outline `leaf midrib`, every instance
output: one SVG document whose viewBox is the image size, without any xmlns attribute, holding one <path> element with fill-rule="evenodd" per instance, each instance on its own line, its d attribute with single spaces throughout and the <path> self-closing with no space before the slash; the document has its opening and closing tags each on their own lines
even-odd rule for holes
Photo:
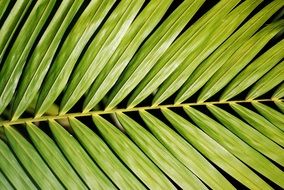
<svg viewBox="0 0 284 190">
<path fill-rule="evenodd" d="M 188 106 L 200 106 L 204 105 L 204 106 L 212 104 L 216 105 L 220 104 L 241 103 L 263 102 L 267 102 L 280 101 L 284 102 L 284 99 L 281 99 L 274 98 L 270 99 L 266 99 L 248 100 L 238 100 L 222 101 L 200 102 L 183 103 L 179 104 L 168 104 L 164 105 L 146 106 L 137 107 L 129 108 L 120 108 L 109 110 L 100 110 L 92 111 L 84 113 L 83 112 L 69 113 L 62 115 L 46 115 L 36 118 L 21 118 L 17 120 L 13 121 L 8 120 L 2 121 L 0 121 L 0 126 L 9 125 L 15 125 L 24 124 L 28 122 L 34 122 L 47 121 L 51 119 L 57 120 L 60 119 L 68 119 L 68 117 L 82 117 L 91 116 L 95 114 L 99 115 L 116 113 L 117 112 L 133 112 L 143 110 L 152 110 L 166 108 L 178 108 Z"/>
</svg>

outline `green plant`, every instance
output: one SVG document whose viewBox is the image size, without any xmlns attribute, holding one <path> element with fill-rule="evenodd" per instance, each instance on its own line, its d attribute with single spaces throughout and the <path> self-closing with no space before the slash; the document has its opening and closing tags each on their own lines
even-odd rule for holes
<svg viewBox="0 0 284 190">
<path fill-rule="evenodd" d="M 28 0 L 16 1 L 0 0 L 0 130 L 0 189 L 131 189 L 174 189 L 178 187 L 185 189 L 229 189 L 240 188 L 259 189 L 284 188 L 284 115 L 284 84 L 284 42 L 283 38 L 284 20 L 282 21 L 284 0 L 275 0 L 268 3 L 261 0 L 224 0 L 216 1 L 194 0 L 175 1 L 171 0 L 154 0 L 145 2 L 141 0 L 90 0 L 65 0 L 61 2 L 54 0 L 32 1 Z"/>
</svg>

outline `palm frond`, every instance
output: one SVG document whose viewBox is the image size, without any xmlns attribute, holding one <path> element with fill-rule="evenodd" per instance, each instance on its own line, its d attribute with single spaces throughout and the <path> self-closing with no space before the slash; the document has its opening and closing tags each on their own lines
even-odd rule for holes
<svg viewBox="0 0 284 190">
<path fill-rule="evenodd" d="M 282 82 L 281 86 L 279 86 L 277 90 L 274 92 L 273 97 L 277 99 L 280 99 L 284 97 L 284 85 Z"/>
<path fill-rule="evenodd" d="M 12 108 L 13 116 L 12 120 L 19 118 L 22 113 L 27 109 L 27 107 L 33 100 L 36 96 L 40 88 L 46 74 L 49 68 L 53 58 L 64 34 L 72 20 L 82 3 L 82 1 L 77 1 L 73 5 L 73 1 L 65 1 L 59 8 L 54 17 L 45 31 L 32 54 L 31 58 L 30 58 L 24 71 L 25 75 L 22 77 L 22 81 L 16 93 L 15 99 Z"/>
<path fill-rule="evenodd" d="M 0 99 L 1 105 L 0 109 L 0 113 L 2 113 L 4 109 L 8 104 L 11 100 L 15 91 L 23 69 L 27 59 L 29 53 L 34 43 L 52 10 L 55 4 L 55 0 L 51 1 L 43 1 L 37 2 L 35 6 L 25 22 L 20 32 L 12 46 L 4 62 L 0 72 L 1 79 L 0 84 L 0 93 L 1 91 Z M 1 33 L 7 32 L 9 31 L 2 31 L 1 29 Z M 3 41 L 3 47 L 5 43 L 6 45 L 6 41 Z"/>
<path fill-rule="evenodd" d="M 97 0 L 88 1 L 78 0 L 6 1 L 0 0 L 0 172 L 0 189 L 177 189 L 234 189 L 238 188 L 261 189 L 284 188 L 284 118 L 283 111 L 284 81 L 283 0 L 264 1 L 260 0 L 222 0 L 218 1 L 190 0 L 179 1 L 169 0 L 154 0 L 150 1 L 134 0 L 109 1 Z"/>
<path fill-rule="evenodd" d="M 56 178 L 44 161 L 43 161 L 41 157 L 36 151 L 31 144 L 14 129 L 10 126 L 5 126 L 5 133 L 9 141 L 10 145 L 13 149 L 18 158 L 40 188 L 46 189 L 50 187 L 56 189 L 63 189 L 63 187 L 60 183 Z"/>
<path fill-rule="evenodd" d="M 1 170 L 7 179 L 8 181 L 12 182 L 13 186 L 14 187 L 18 189 L 22 188 L 27 189 L 36 189 L 36 187 L 33 183 L 17 160 L 10 148 L 1 140 L 0 139 L 0 143 L 1 149 L 0 148 L 1 154 L 0 162 L 1 166 Z M 1 187 L 5 188 L 2 186 L 1 186 Z"/>
<path fill-rule="evenodd" d="M 5 50 L 6 50 L 12 38 L 14 33 L 15 33 L 17 28 L 19 25 L 25 14 L 29 8 L 31 4 L 31 1 L 25 0 L 23 1 L 18 1 L 14 4 L 12 9 L 11 9 L 9 14 L 7 18 L 5 18 L 5 21 L 2 26 L 1 24 L 0 41 L 0 59 L 1 61 L 4 56 Z M 9 1 L 4 0 L 2 1 L 1 2 L 1 17 L 3 17 L 7 8 Z"/>
<path fill-rule="evenodd" d="M 283 73 L 284 69 L 283 70 L 284 63 L 283 61 L 277 65 L 268 72 L 261 78 L 258 76 L 262 74 L 262 73 L 257 74 L 257 72 L 254 76 L 256 77 L 251 80 L 255 80 L 255 78 L 259 79 L 259 81 L 253 85 L 250 91 L 247 95 L 246 99 L 254 99 L 266 93 L 270 90 L 284 81 Z M 274 95 L 277 99 L 277 92 L 276 90 Z M 278 91 L 278 93 L 281 88 L 280 86 Z M 280 95 L 278 98 L 282 98 Z"/>
<path fill-rule="evenodd" d="M 275 101 L 275 103 L 282 112 L 283 114 L 284 112 L 284 103 L 280 101 Z"/>
</svg>

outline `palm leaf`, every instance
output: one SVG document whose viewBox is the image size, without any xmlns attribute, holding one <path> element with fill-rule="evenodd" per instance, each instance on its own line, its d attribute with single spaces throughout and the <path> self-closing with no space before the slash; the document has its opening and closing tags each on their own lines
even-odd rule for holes
<svg viewBox="0 0 284 190">
<path fill-rule="evenodd" d="M 29 7 L 31 3 L 30 1 L 26 0 L 24 1 L 18 1 L 14 4 L 12 9 L 11 9 L 9 14 L 7 18 L 5 18 L 5 21 L 1 27 L 0 40 L 0 60 L 2 60 L 2 59 L 11 39 L 12 39 L 13 35 L 16 31 L 17 28 L 25 14 Z M 8 5 L 9 1 L 3 0 L 1 2 L 1 18 L 4 15 Z"/>
<path fill-rule="evenodd" d="M 5 133 L 12 148 L 18 158 L 32 177 L 39 187 L 43 189 L 47 189 L 49 187 L 56 189 L 63 189 L 63 187 L 49 168 L 31 144 L 14 129 L 11 126 L 5 125 Z"/>
<path fill-rule="evenodd" d="M 233 187 L 207 160 L 193 147 L 176 133 L 165 124 L 161 121 L 149 113 L 144 110 L 140 111 L 141 116 L 154 136 L 173 154 L 190 170 L 198 177 L 211 187 L 214 189 L 219 189 L 223 188 L 228 189 L 233 189 Z M 202 168 L 206 168 L 210 170 L 210 173 L 209 173 Z M 155 127 L 158 126 L 159 128 Z"/>
<path fill-rule="evenodd" d="M 280 101 L 275 101 L 275 103 L 282 112 L 283 114 L 284 112 L 284 103 Z"/>
<path fill-rule="evenodd" d="M 284 96 L 284 85 L 282 82 L 282 85 L 278 87 L 278 88 L 275 92 L 273 96 L 274 98 L 279 99 L 283 98 Z"/>
<path fill-rule="evenodd" d="M 202 130 L 208 134 L 220 144 L 245 163 L 257 171 L 273 181 L 274 179 L 276 184 L 281 184 L 283 172 L 276 167 L 266 158 L 262 154 L 258 153 L 260 152 L 264 154 L 271 149 L 268 149 L 269 145 L 265 143 L 261 144 L 261 148 L 268 148 L 265 150 L 261 149 L 257 149 L 256 144 L 247 142 L 248 144 L 245 143 L 240 139 L 245 138 L 245 135 L 242 135 L 246 129 L 246 128 L 240 125 L 237 125 L 243 128 L 241 129 L 237 128 L 235 131 L 231 126 L 235 127 L 232 120 L 230 120 L 228 125 L 224 125 L 230 130 L 226 130 L 226 128 L 215 121 L 209 117 L 198 111 L 194 109 L 189 107 L 185 107 L 185 110 L 187 113 Z M 269 142 L 277 149 L 278 146 L 259 134 L 259 133 L 250 132 L 248 138 L 253 141 L 253 134 L 258 135 L 258 139 L 264 139 Z M 281 161 L 281 156 L 280 154 L 277 160 Z M 228 116 L 225 113 L 224 116 Z M 281 149 L 279 146 L 280 150 L 281 155 Z M 260 150 L 258 152 L 255 150 Z M 270 155 L 272 154 L 266 153 Z M 250 158 L 254 158 L 253 160 Z M 251 148 L 254 147 L 255 149 Z"/>
<path fill-rule="evenodd" d="M 242 26 L 211 55 L 190 75 L 184 86 L 181 89 L 179 93 L 176 98 L 177 103 L 183 102 L 203 87 L 204 85 L 224 63 L 226 63 L 229 58 L 233 55 L 235 51 L 257 31 L 281 6 L 284 6 L 279 2 L 275 1 L 265 7 L 261 11 L 256 14 Z"/>
<path fill-rule="evenodd" d="M 102 140 L 85 125 L 78 120 L 74 118 L 70 118 L 70 123 L 74 132 L 79 139 L 79 140 L 90 154 L 91 156 L 102 169 L 119 188 L 122 189 L 128 188 L 135 189 L 145 189 L 143 185 L 138 180 L 119 160 Z M 106 163 L 114 163 L 112 164 L 104 164 Z M 116 174 L 119 173 L 119 175 Z"/>
<path fill-rule="evenodd" d="M 16 98 L 13 102 L 13 116 L 12 120 L 16 119 L 25 111 L 36 95 L 40 87 L 46 73 L 48 69 L 63 35 L 79 8 L 83 1 L 76 1 L 76 4 L 72 1 L 65 1 L 59 8 L 59 10 L 57 11 L 45 32 L 42 36 L 41 39 L 33 52 L 32 56 L 27 64 L 27 66 L 24 71 L 25 75 L 23 76 L 22 81 L 16 94 Z"/>
<path fill-rule="evenodd" d="M 17 85 L 29 53 L 33 45 L 49 15 L 54 7 L 55 1 L 40 1 L 42 2 L 37 2 L 31 13 L 28 17 L 20 32 L 12 46 L 9 52 L 7 57 L 4 62 L 0 72 L 1 77 L 0 86 L 0 93 L 1 91 L 0 99 L 1 105 L 0 109 L 0 113 L 2 113 L 4 109 L 8 104 L 11 100 L 16 89 Z M 8 32 L 0 30 L 2 32 Z"/>
<path fill-rule="evenodd" d="M 66 160 L 61 152 L 53 141 L 42 131 L 36 126 L 35 125 L 31 123 L 27 123 L 27 130 L 33 142 L 37 149 L 50 167 L 64 185 L 66 187 L 70 189 L 73 188 L 83 189 L 86 188 L 80 179 Z"/>
<path fill-rule="evenodd" d="M 269 2 L 258 0 L 231 0 L 209 1 L 202 0 L 166 1 L 158 0 L 146 1 L 136 0 L 106 1 L 100 0 L 84 1 L 80 0 L 48 1 L 0 1 L 0 189 L 174 189 L 178 188 L 187 189 L 271 189 L 284 188 L 284 140 L 284 102 L 283 66 L 284 50 L 283 35 L 284 25 L 283 16 L 284 0 L 275 0 Z"/>
<path fill-rule="evenodd" d="M 13 188 L 9 181 L 7 179 L 3 174 L 1 171 L 0 176 L 0 185 L 3 189 L 7 189 L 10 190 L 11 189 L 12 190 Z"/>
<path fill-rule="evenodd" d="M 156 23 L 150 18 L 141 24 L 140 23 L 139 16 L 134 22 L 129 31 L 129 37 L 126 37 L 121 44 L 121 50 L 114 54 L 108 64 L 100 74 L 94 83 L 84 102 L 84 111 L 89 111 L 100 101 L 101 101 L 118 79 L 124 69 L 126 73 L 123 75 L 130 75 L 125 80 L 129 81 L 129 85 L 132 83 L 136 84 L 143 77 L 139 71 L 143 70 L 143 73 L 151 68 L 154 64 L 170 46 L 177 37 L 188 22 L 194 15 L 203 3 L 203 0 L 197 0 L 195 1 L 184 1 L 159 27 L 142 46 L 139 50 L 138 49 L 142 42 L 156 25 L 160 18 L 157 18 L 157 13 L 161 14 L 161 10 L 156 10 L 156 14 L 151 16 L 155 18 Z M 126 89 L 123 93 L 119 93 L 124 98 L 127 94 Z M 147 6 L 143 11 L 147 14 Z M 130 68 L 126 69 L 127 63 Z M 141 25 L 143 26 L 143 30 L 141 30 Z M 120 79 L 119 81 L 123 81 L 125 79 Z M 125 85 L 125 81 L 121 84 Z M 132 40 L 132 35 L 135 37 Z M 132 56 L 134 60 L 131 60 Z M 140 74 L 136 74 L 136 71 Z M 138 52 L 134 55 L 137 50 Z M 114 85 L 118 86 L 119 84 Z"/>
<path fill-rule="evenodd" d="M 16 188 L 36 189 L 36 188 L 17 160 L 13 154 L 10 148 L 1 140 L 0 143 L 1 149 L 1 158 L 0 162 L 1 166 L 1 170 L 5 175 L 4 177 L 8 179 L 13 185 Z"/>
</svg>

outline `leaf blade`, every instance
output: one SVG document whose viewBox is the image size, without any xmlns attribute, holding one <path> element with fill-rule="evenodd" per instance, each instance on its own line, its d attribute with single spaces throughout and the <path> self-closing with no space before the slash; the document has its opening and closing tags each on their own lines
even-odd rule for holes
<svg viewBox="0 0 284 190">
<path fill-rule="evenodd" d="M 229 105 L 246 121 L 253 127 L 269 138 L 277 143 L 283 147 L 284 147 L 284 139 L 283 141 L 284 132 L 282 131 L 262 116 L 238 104 L 232 103 Z"/>
<path fill-rule="evenodd" d="M 47 135 L 36 126 L 35 125 L 31 123 L 27 123 L 27 130 L 35 146 L 39 152 L 40 154 L 47 163 L 48 165 L 57 176 L 63 184 L 67 189 L 73 188 L 80 189 L 87 189 L 87 188 L 75 172 L 71 166 L 64 157 L 57 146 L 56 145 Z"/>
<path fill-rule="evenodd" d="M 249 92 L 246 98 L 248 100 L 254 99 L 264 94 L 279 84 L 283 81 L 284 81 L 284 61 L 283 61 L 280 63 L 271 70 L 265 75 L 256 83 L 253 86 Z"/>
<path fill-rule="evenodd" d="M 176 157 L 189 169 L 206 184 L 213 189 L 235 189 L 207 160 L 194 148 L 188 143 L 178 135 L 165 124 L 163 122 L 147 112 L 143 110 L 139 112 L 142 118 L 152 133 L 171 153 Z M 209 173 L 204 170 L 204 168 L 208 168 L 206 170 L 210 170 Z"/>
<path fill-rule="evenodd" d="M 7 144 L 0 140 L 0 164 L 1 172 L 3 172 L 8 179 L 12 182 L 14 187 L 18 189 L 22 188 L 31 189 L 37 189 L 36 187 L 30 179 L 26 174 L 22 167 L 20 165 L 11 151 L 7 145 Z"/>
<path fill-rule="evenodd" d="M 13 101 L 12 112 L 12 120 L 16 120 L 25 111 L 32 101 L 36 96 L 38 92 L 50 65 L 63 36 L 67 28 L 71 22 L 73 18 L 83 2 L 82 0 L 76 1 L 70 0 L 68 1 L 64 1 L 57 10 L 53 18 L 45 32 L 42 36 L 31 57 L 27 64 L 27 66 L 24 71 L 22 81 L 19 85 L 19 89 L 17 90 L 15 100 Z"/>
<path fill-rule="evenodd" d="M 78 120 L 74 118 L 69 118 L 70 124 L 76 135 L 82 143 L 83 145 L 91 156 L 102 169 L 110 178 L 120 189 L 145 189 L 145 187 L 138 181 L 136 177 L 133 176 L 129 170 L 125 167 L 121 163 L 104 142 L 92 131 L 86 126 Z"/>
<path fill-rule="evenodd" d="M 200 189 L 207 189 L 207 187 L 189 170 L 170 153 L 166 149 L 163 145 L 148 132 L 144 128 L 129 117 L 122 113 L 117 113 L 118 120 L 119 120 L 123 126 L 126 132 L 130 137 L 157 166 L 163 171 L 182 188 L 185 189 L 195 188 Z M 147 143 L 146 141 L 142 139 L 147 139 Z"/>
<path fill-rule="evenodd" d="M 207 106 L 209 110 L 214 116 L 218 118 L 218 120 L 232 132 L 235 134 L 244 141 L 248 143 L 251 146 L 266 156 L 271 159 L 283 166 L 284 164 L 284 150 L 277 144 L 256 130 L 239 119 L 231 114 L 216 106 L 210 105 L 208 106 Z"/>
<path fill-rule="evenodd" d="M 282 40 L 275 45 L 250 64 L 233 79 L 227 86 L 222 94 L 220 98 L 221 101 L 225 101 L 237 95 L 246 89 L 255 82 L 259 79 L 268 71 L 272 68 L 283 58 L 284 58 L 284 40 Z M 270 82 L 275 83 L 275 80 Z"/>
<path fill-rule="evenodd" d="M 110 89 L 119 79 L 119 76 L 122 75 L 122 77 L 128 73 L 131 69 L 127 69 L 127 64 L 129 68 L 130 67 L 134 67 L 135 62 L 133 61 L 130 62 L 131 58 L 135 59 L 135 53 L 143 41 L 146 37 L 146 35 L 138 35 L 139 31 L 140 34 L 145 24 L 149 28 L 153 23 L 152 19 L 148 19 L 142 27 L 136 26 L 139 20 L 139 16 L 135 20 L 133 25 L 130 29 L 128 35 L 130 39 L 132 35 L 134 36 L 130 44 L 125 44 L 126 39 L 120 44 L 128 47 L 126 48 L 120 48 L 118 52 L 112 57 L 110 61 L 106 67 L 98 77 L 98 80 L 95 81 L 84 103 L 84 112 L 89 111 L 94 105 L 98 103 Z M 154 55 L 158 58 L 161 54 L 173 41 L 178 35 L 187 22 L 188 22 L 199 7 L 203 2 L 203 0 L 197 0 L 193 2 L 189 1 L 184 1 L 158 28 L 141 47 L 136 54 L 145 54 L 147 53 L 140 53 L 146 51 L 156 52 L 152 55 Z M 153 45 L 160 51 L 154 51 Z M 157 14 L 161 14 L 161 7 Z M 111 109 L 112 105 L 109 105 L 107 109 Z M 140 30 L 136 32 L 135 33 L 136 27 Z M 147 10 L 147 6 L 141 14 Z M 125 68 L 125 74 L 122 73 Z"/>
<path fill-rule="evenodd" d="M 243 184 L 250 188 L 263 188 L 272 189 L 267 185 L 259 187 L 259 181 L 263 181 L 259 177 L 246 166 L 223 147 L 215 141 L 205 133 L 180 116 L 173 112 L 167 109 L 163 109 L 162 111 L 165 116 L 168 120 L 179 133 L 190 143 L 197 149 L 206 157 L 213 162 L 223 170 L 232 176 Z M 243 173 L 250 174 L 248 175 L 243 175 Z"/>
<path fill-rule="evenodd" d="M 31 4 L 31 1 L 25 0 L 23 1 L 18 1 L 16 2 L 11 10 L 11 12 L 5 21 L 1 28 L 0 35 L 0 62 L 2 62 L 3 57 L 7 47 L 11 40 L 18 26 L 24 15 L 28 9 Z"/>
<path fill-rule="evenodd" d="M 81 177 L 89 188 L 94 189 L 116 189 L 115 187 L 109 180 L 96 165 L 87 154 L 75 139 L 72 135 L 71 135 L 64 129 L 57 122 L 53 120 L 49 120 L 49 125 L 53 135 L 54 135 L 56 141 L 59 145 L 60 149 L 62 150 L 64 154 Z"/>
<path fill-rule="evenodd" d="M 258 112 L 266 118 L 272 123 L 276 126 L 283 131 L 284 131 L 284 115 L 281 113 L 261 103 L 255 101 L 251 103 L 258 111 Z"/>
<path fill-rule="evenodd" d="M 184 101 L 190 97 L 200 89 L 203 87 L 203 86 L 213 75 L 231 56 L 241 45 L 243 43 L 251 37 L 270 17 L 278 10 L 284 5 L 283 1 L 279 0 L 280 1 L 274 1 L 265 7 L 255 15 L 248 21 L 229 38 L 206 60 L 197 68 L 189 78 L 184 85 L 180 90 L 174 102 L 177 104 Z"/>
<path fill-rule="evenodd" d="M 56 99 L 62 91 L 66 85 L 75 64 L 87 43 L 98 28 L 109 11 L 114 3 L 114 0 L 106 1 L 96 0 L 91 2 L 80 16 L 76 23 L 67 37 L 52 65 L 47 74 L 45 82 L 43 84 L 38 100 L 36 108 L 36 118 L 42 115 Z"/>
<path fill-rule="evenodd" d="M 74 71 L 72 75 L 66 91 L 61 102 L 60 109 L 60 114 L 66 113 L 80 98 L 89 88 L 102 70 L 105 66 L 112 55 L 118 47 L 121 41 L 127 33 L 127 31 L 140 9 L 144 2 L 145 1 L 137 0 L 135 1 L 121 1 L 115 9 L 111 14 L 91 43 L 79 64 Z"/>
<path fill-rule="evenodd" d="M 238 74 L 259 52 L 275 35 L 283 29 L 284 20 L 279 22 L 273 23 L 267 26 L 257 33 L 240 47 L 220 69 L 213 75 L 202 89 L 202 90 L 198 97 L 198 101 L 202 102 L 206 100 L 211 97 L 219 91 L 226 85 L 230 82 L 232 78 Z"/>
<path fill-rule="evenodd" d="M 93 120 L 96 126 L 106 141 L 111 147 L 119 156 L 123 161 L 141 180 L 148 187 L 152 189 L 166 188 L 175 189 L 175 188 L 153 162 L 147 157 L 145 155 L 141 150 L 120 131 L 111 124 L 98 115 L 93 115 Z M 125 153 L 127 149 L 128 154 Z M 118 138 L 116 138 L 119 137 L 119 141 Z"/>
<path fill-rule="evenodd" d="M 7 58 L 4 63 L 3 67 L 1 68 L 0 75 L 2 77 L 0 81 L 0 113 L 4 112 L 3 111 L 10 102 L 16 89 L 19 80 L 22 73 L 23 68 L 25 64 L 29 53 L 40 32 L 52 10 L 55 4 L 55 0 L 49 1 L 38 1 L 27 19 L 25 23 L 7 56 Z"/>
<path fill-rule="evenodd" d="M 5 133 L 9 142 L 17 156 L 28 172 L 32 177 L 40 188 L 45 189 L 51 188 L 58 189 L 64 189 L 60 182 L 58 180 L 54 175 L 40 156 L 29 142 L 14 129 L 10 126 L 5 126 Z"/>
<path fill-rule="evenodd" d="M 231 132 L 223 126 L 214 120 L 202 113 L 191 107 L 186 107 L 185 110 L 186 112 L 195 123 L 204 131 L 211 137 L 217 141 L 221 145 L 224 147 L 239 159 L 255 170 L 257 171 L 275 183 L 282 187 L 284 186 L 283 180 L 284 174 L 280 169 L 264 156 L 257 151 L 246 143 L 246 141 L 243 141 L 237 136 L 232 132 Z M 264 181 L 261 183 L 265 185 Z"/>
</svg>

